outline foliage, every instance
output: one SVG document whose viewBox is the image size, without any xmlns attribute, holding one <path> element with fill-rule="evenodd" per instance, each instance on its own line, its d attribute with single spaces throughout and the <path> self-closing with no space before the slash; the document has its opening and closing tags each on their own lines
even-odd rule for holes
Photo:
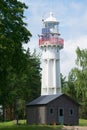
<svg viewBox="0 0 87 130">
<path fill-rule="evenodd" d="M 30 101 L 39 96 L 40 94 L 40 85 L 41 87 L 40 83 L 41 85 L 40 81 L 41 77 L 40 70 L 41 72 L 40 65 L 40 59 L 39 55 L 36 55 L 38 54 L 34 51 L 32 55 L 29 54 L 29 50 L 27 50 L 27 56 L 31 57 L 27 59 L 27 60 L 28 63 L 25 71 L 26 79 L 25 85 L 29 88 L 25 88 L 25 93 L 23 93 L 26 100 L 26 101 Z"/>
<path fill-rule="evenodd" d="M 61 74 L 60 73 L 61 82 L 61 86 L 62 92 L 68 94 L 67 91 L 68 93 L 68 87 L 66 79 L 66 77 L 65 77 Z"/>
<path fill-rule="evenodd" d="M 27 25 L 24 21 L 25 16 L 24 15 L 24 10 L 27 9 L 27 6 L 23 3 L 17 0 L 0 0 L 0 104 L 2 104 L 3 108 L 3 119 L 5 119 L 5 109 L 8 107 L 14 109 L 14 113 L 15 117 L 21 112 L 25 109 L 24 106 L 28 100 L 32 100 L 32 99 L 37 97 L 40 93 L 40 63 L 38 55 L 34 52 L 31 56 L 29 48 L 28 50 L 24 50 L 23 48 L 23 44 L 28 43 L 30 39 L 31 35 L 31 33 L 27 29 Z"/>
<path fill-rule="evenodd" d="M 69 74 L 68 79 L 68 90 L 69 88 L 68 93 L 76 100 L 81 104 L 80 111 L 80 117 L 87 118 L 87 49 L 80 50 L 79 46 L 76 51 L 77 56 L 76 63 L 77 67 L 73 68 Z"/>
<path fill-rule="evenodd" d="M 76 67 L 72 68 L 68 76 L 68 81 L 66 81 L 66 78 L 61 75 L 62 91 L 73 98 L 74 99 L 81 105 L 80 108 L 79 113 L 79 117 L 82 118 L 86 118 L 87 120 L 87 49 L 84 49 L 82 50 L 78 47 L 76 50 L 77 57 L 75 63 L 76 63 Z"/>
</svg>

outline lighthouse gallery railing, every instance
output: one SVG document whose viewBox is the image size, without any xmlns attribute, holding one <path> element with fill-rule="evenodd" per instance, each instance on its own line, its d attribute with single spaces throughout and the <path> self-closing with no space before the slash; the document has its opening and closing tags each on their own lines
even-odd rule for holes
<svg viewBox="0 0 87 130">
<path fill-rule="evenodd" d="M 39 38 L 39 45 L 50 44 L 55 44 L 62 45 L 63 47 L 64 43 L 64 39 L 60 38 L 57 38 L 53 37 L 51 38 Z"/>
</svg>

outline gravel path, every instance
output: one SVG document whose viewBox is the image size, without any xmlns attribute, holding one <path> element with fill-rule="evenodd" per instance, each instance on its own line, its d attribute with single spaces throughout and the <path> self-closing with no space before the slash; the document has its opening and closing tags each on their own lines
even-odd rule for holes
<svg viewBox="0 0 87 130">
<path fill-rule="evenodd" d="M 87 126 L 64 126 L 63 129 L 66 130 L 87 130 Z"/>
</svg>

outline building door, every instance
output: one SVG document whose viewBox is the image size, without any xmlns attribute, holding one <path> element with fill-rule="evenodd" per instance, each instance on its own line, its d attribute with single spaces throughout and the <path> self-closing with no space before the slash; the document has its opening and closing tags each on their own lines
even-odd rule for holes
<svg viewBox="0 0 87 130">
<path fill-rule="evenodd" d="M 58 123 L 60 124 L 64 124 L 64 108 L 58 108 Z"/>
</svg>

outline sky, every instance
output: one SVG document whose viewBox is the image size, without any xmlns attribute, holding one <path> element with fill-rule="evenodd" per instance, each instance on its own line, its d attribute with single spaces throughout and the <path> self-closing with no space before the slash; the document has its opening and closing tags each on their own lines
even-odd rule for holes
<svg viewBox="0 0 87 130">
<path fill-rule="evenodd" d="M 27 45 L 24 45 L 24 49 L 25 48 L 29 47 L 31 52 L 33 52 L 34 49 L 36 49 L 38 53 L 41 53 L 38 43 L 38 34 L 41 34 L 42 24 L 42 19 L 46 19 L 49 15 L 50 12 L 53 12 L 54 16 L 60 22 L 59 27 L 59 31 L 61 35 L 60 37 L 64 39 L 64 47 L 60 52 L 60 70 L 63 75 L 67 77 L 72 68 L 76 67 L 75 66 L 76 54 L 76 48 L 78 47 L 81 49 L 87 49 L 87 0 L 20 0 L 20 1 L 25 3 L 29 8 L 25 11 L 25 15 L 26 17 L 25 21 L 28 25 L 27 27 L 31 33 L 32 35 L 32 37 Z"/>
</svg>

